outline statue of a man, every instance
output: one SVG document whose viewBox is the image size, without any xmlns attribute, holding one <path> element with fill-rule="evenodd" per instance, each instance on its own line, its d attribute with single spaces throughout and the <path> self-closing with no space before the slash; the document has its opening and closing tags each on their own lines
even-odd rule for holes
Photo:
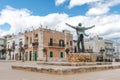
<svg viewBox="0 0 120 80">
<path fill-rule="evenodd" d="M 73 26 L 67 23 L 65 24 L 72 28 L 76 30 L 78 37 L 77 45 L 78 49 L 78 52 L 83 52 L 84 53 L 85 52 L 84 43 L 84 35 L 87 36 L 89 36 L 85 34 L 85 30 L 91 29 L 92 28 L 96 26 L 94 25 L 90 27 L 85 28 L 84 26 L 83 28 L 81 23 L 78 24 L 78 26 Z M 82 49 L 80 49 L 80 42 L 81 44 Z"/>
</svg>

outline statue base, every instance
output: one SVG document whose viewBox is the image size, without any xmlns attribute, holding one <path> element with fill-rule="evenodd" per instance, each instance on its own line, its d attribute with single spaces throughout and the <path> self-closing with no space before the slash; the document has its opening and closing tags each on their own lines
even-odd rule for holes
<svg viewBox="0 0 120 80">
<path fill-rule="evenodd" d="M 96 62 L 97 58 L 97 54 L 95 53 L 71 53 L 73 54 L 69 54 L 68 58 L 68 62 Z"/>
</svg>

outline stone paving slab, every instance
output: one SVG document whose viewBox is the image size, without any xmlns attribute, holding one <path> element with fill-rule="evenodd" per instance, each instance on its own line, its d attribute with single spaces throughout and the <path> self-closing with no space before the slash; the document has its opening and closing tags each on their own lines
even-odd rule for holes
<svg viewBox="0 0 120 80">
<path fill-rule="evenodd" d="M 37 72 L 43 73 L 56 74 L 61 74 L 59 75 L 66 74 L 72 74 L 79 73 L 92 72 L 105 70 L 116 69 L 120 68 L 120 65 L 101 65 L 87 66 L 62 66 L 48 65 L 12 65 L 12 69 L 23 70 Z"/>
<path fill-rule="evenodd" d="M 0 60 L 0 62 L 17 62 L 14 60 Z"/>
</svg>

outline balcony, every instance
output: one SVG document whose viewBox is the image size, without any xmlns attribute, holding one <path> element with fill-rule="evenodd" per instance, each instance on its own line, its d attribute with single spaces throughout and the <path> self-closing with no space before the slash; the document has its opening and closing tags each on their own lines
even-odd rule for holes
<svg viewBox="0 0 120 80">
<path fill-rule="evenodd" d="M 39 42 L 38 44 L 38 42 L 33 42 L 32 45 L 34 47 L 38 47 Z"/>
<path fill-rule="evenodd" d="M 48 46 L 59 47 L 65 47 L 65 44 L 61 44 L 61 45 L 58 43 L 48 43 Z"/>
<path fill-rule="evenodd" d="M 28 44 L 25 44 L 24 47 L 26 50 L 28 48 Z"/>
<path fill-rule="evenodd" d="M 112 46 L 105 46 L 105 49 L 113 50 L 115 48 Z"/>
</svg>

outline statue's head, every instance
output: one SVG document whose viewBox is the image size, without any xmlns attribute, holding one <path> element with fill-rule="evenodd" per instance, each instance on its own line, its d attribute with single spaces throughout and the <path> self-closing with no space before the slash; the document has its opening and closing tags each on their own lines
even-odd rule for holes
<svg viewBox="0 0 120 80">
<path fill-rule="evenodd" d="M 80 24 L 79 22 L 78 26 L 82 26 L 81 22 Z"/>
</svg>

